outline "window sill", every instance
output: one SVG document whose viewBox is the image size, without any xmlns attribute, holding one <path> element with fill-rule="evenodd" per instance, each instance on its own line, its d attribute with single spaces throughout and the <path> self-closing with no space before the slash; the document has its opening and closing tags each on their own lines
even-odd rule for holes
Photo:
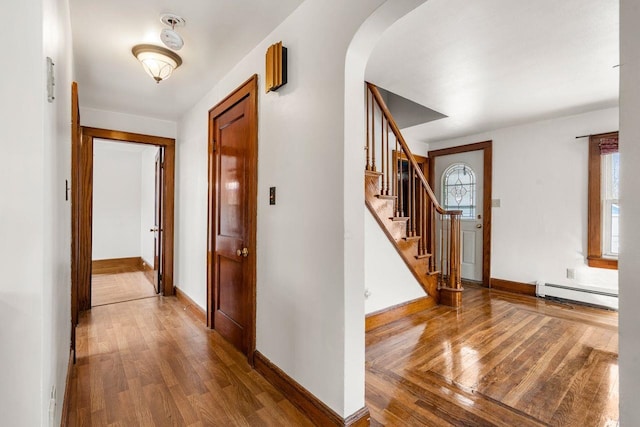
<svg viewBox="0 0 640 427">
<path fill-rule="evenodd" d="M 597 257 L 588 257 L 587 259 L 589 268 L 590 267 L 609 269 L 613 269 L 618 270 L 618 260 L 616 259 Z"/>
</svg>

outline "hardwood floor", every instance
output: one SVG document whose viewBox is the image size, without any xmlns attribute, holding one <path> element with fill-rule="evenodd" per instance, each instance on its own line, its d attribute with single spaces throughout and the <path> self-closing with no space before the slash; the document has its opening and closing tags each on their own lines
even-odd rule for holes
<svg viewBox="0 0 640 427">
<path fill-rule="evenodd" d="M 613 427 L 618 425 L 618 315 L 614 312 L 565 304 L 468 286 L 464 293 L 463 307 L 457 310 L 439 306 L 366 333 L 366 401 L 372 416 L 371 425 L 404 426 L 602 426 Z"/>
<path fill-rule="evenodd" d="M 463 308 L 436 307 L 368 332 L 366 336 L 366 400 L 373 426 L 618 426 L 618 313 L 477 288 L 466 287 Z M 77 332 L 77 362 L 71 376 L 69 395 L 69 426 L 312 426 L 312 422 L 247 364 L 245 357 L 215 332 L 208 329 L 174 297 L 155 297 L 96 307 L 82 314 Z"/>
<path fill-rule="evenodd" d="M 208 329 L 198 320 L 174 297 L 156 297 L 97 307 L 82 314 L 77 333 L 77 361 L 70 380 L 69 426 L 312 426 L 311 422 L 254 370 L 250 368 L 245 357 L 216 333 Z"/>
<path fill-rule="evenodd" d="M 157 294 L 153 285 L 143 271 L 137 271 L 123 272 L 116 274 L 92 274 L 92 307 L 144 298 L 153 297 Z"/>
</svg>

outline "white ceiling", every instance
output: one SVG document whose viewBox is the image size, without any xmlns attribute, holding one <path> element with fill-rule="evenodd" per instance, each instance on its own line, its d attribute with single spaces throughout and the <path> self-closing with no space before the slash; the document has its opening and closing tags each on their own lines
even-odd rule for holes
<svg viewBox="0 0 640 427">
<path fill-rule="evenodd" d="M 368 81 L 448 116 L 443 119 L 405 129 L 402 133 L 409 139 L 429 142 L 463 136 L 537 120 L 616 106 L 618 101 L 618 87 L 619 35 L 618 0 L 478 0 L 430 0 L 399 21 L 386 32 L 370 58 L 366 75 Z"/>
<path fill-rule="evenodd" d="M 172 120 L 176 120 L 202 97 L 235 64 L 263 39 L 300 4 L 303 0 L 252 0 L 232 1 L 208 0 L 70 0 L 76 78 L 78 82 L 81 106 Z M 167 81 L 156 84 L 146 73 L 130 51 L 133 46 L 142 43 L 162 45 L 159 35 L 164 25 L 160 21 L 160 14 L 169 12 L 174 13 L 186 19 L 186 26 L 176 29 L 184 39 L 186 45 L 178 52 L 184 62 Z"/>
</svg>

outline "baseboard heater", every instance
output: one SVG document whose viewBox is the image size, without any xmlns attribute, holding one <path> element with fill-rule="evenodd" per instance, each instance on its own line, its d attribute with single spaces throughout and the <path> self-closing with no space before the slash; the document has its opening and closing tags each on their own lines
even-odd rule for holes
<svg viewBox="0 0 640 427">
<path fill-rule="evenodd" d="M 536 294 L 540 297 L 548 297 L 574 301 L 585 303 L 591 305 L 599 306 L 617 310 L 618 308 L 618 294 L 611 291 L 580 287 L 575 287 L 550 283 L 544 283 L 538 282 L 536 285 Z"/>
</svg>

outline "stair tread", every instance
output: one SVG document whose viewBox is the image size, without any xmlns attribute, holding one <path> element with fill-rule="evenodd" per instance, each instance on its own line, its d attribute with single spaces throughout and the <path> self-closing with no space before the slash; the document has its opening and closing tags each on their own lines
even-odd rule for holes
<svg viewBox="0 0 640 427">
<path fill-rule="evenodd" d="M 427 275 L 430 276 L 436 275 L 442 273 L 438 270 L 434 270 L 434 271 L 427 272 Z"/>
<path fill-rule="evenodd" d="M 405 222 L 409 220 L 411 218 L 407 217 L 390 217 L 389 219 L 393 221 L 405 221 Z"/>
<path fill-rule="evenodd" d="M 409 236 L 402 238 L 406 241 L 414 241 L 422 239 L 420 238 L 422 237 L 417 235 L 415 236 Z"/>
<path fill-rule="evenodd" d="M 378 177 L 383 175 L 383 173 L 378 171 L 366 170 L 365 171 L 365 175 L 374 176 Z"/>
<path fill-rule="evenodd" d="M 432 257 L 432 254 L 428 253 L 420 255 L 416 255 L 415 258 L 417 259 L 424 259 Z"/>
<path fill-rule="evenodd" d="M 377 198 L 387 200 L 393 200 L 397 199 L 397 196 L 387 195 L 376 195 Z"/>
</svg>

